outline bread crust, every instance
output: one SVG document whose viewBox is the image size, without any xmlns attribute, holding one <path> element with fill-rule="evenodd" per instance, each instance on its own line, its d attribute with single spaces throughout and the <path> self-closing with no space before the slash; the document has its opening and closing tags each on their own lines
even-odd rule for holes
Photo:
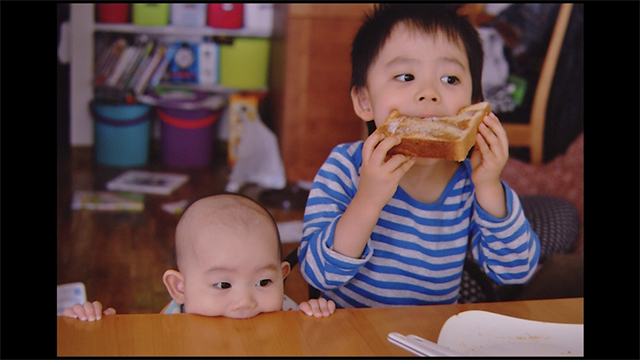
<svg viewBox="0 0 640 360">
<path fill-rule="evenodd" d="M 383 133 L 386 137 L 396 135 L 401 137 L 401 143 L 390 150 L 387 155 L 401 154 L 413 157 L 436 158 L 458 161 L 464 160 L 471 148 L 476 142 L 477 128 L 484 118 L 491 110 L 488 102 L 481 102 L 459 109 L 457 116 L 439 117 L 430 117 L 424 118 L 401 115 L 397 110 L 393 110 L 385 121 L 375 132 Z"/>
</svg>

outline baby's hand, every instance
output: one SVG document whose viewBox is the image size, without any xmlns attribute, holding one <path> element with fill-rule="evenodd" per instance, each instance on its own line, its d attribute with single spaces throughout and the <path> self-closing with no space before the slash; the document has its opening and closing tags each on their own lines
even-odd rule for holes
<svg viewBox="0 0 640 360">
<path fill-rule="evenodd" d="M 301 302 L 299 305 L 299 309 L 309 316 L 313 316 L 317 318 L 327 317 L 334 313 L 335 309 L 335 304 L 333 300 L 327 300 L 322 297 L 318 299 L 311 299 L 307 302 Z"/>
<path fill-rule="evenodd" d="M 116 310 L 110 307 L 103 311 L 102 312 L 103 305 L 98 301 L 94 301 L 93 303 L 89 302 L 85 302 L 84 304 L 75 303 L 71 308 L 64 308 L 63 315 L 67 317 L 76 318 L 82 321 L 89 321 L 100 320 L 104 314 L 106 316 L 116 314 Z"/>
</svg>

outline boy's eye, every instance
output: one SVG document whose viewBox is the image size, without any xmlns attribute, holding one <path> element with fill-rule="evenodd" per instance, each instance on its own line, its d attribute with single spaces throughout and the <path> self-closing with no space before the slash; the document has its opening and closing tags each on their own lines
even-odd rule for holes
<svg viewBox="0 0 640 360">
<path fill-rule="evenodd" d="M 459 80 L 457 77 L 453 76 L 445 76 L 441 78 L 441 82 L 442 81 L 448 84 L 453 85 L 459 82 Z"/>
<path fill-rule="evenodd" d="M 398 75 L 394 78 L 400 81 L 406 82 L 414 80 L 416 78 L 411 74 L 402 74 Z"/>
<path fill-rule="evenodd" d="M 270 279 L 263 279 L 259 281 L 257 285 L 261 287 L 264 287 L 272 283 L 272 280 Z"/>
<path fill-rule="evenodd" d="M 214 286 L 215 287 L 219 289 L 226 289 L 231 288 L 231 284 L 227 282 L 218 282 L 220 283 L 215 283 Z"/>
</svg>

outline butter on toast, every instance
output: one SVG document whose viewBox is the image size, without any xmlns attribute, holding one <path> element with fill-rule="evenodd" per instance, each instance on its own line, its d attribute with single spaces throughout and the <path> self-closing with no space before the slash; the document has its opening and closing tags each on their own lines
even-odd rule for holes
<svg viewBox="0 0 640 360">
<path fill-rule="evenodd" d="M 465 159 L 469 151 L 476 141 L 477 129 L 483 118 L 491 112 L 489 102 L 480 102 L 458 110 L 458 115 L 445 117 L 416 117 L 401 115 L 397 110 L 393 110 L 383 124 L 375 131 L 390 136 L 396 135 L 401 137 L 401 143 L 390 150 L 387 155 L 400 154 L 408 156 L 431 158 L 438 158 L 450 160 L 461 161 Z"/>
</svg>

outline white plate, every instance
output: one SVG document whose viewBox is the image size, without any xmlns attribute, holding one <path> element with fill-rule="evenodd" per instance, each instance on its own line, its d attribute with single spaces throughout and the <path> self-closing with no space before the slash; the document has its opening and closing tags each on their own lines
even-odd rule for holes
<svg viewBox="0 0 640 360">
<path fill-rule="evenodd" d="M 450 349 L 467 355 L 540 356 L 583 356 L 584 350 L 584 324 L 565 324 L 534 321 L 511 317 L 484 311 L 466 311 L 453 316 L 447 320 L 441 329 L 437 343 Z"/>
</svg>

